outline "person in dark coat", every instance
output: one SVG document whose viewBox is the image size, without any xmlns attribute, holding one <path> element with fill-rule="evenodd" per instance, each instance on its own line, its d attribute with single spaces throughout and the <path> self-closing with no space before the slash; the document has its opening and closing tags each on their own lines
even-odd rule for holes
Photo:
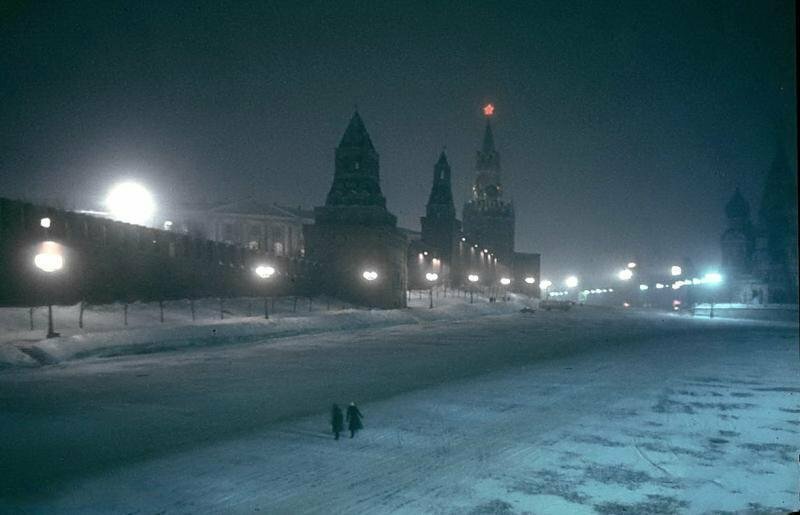
<svg viewBox="0 0 800 515">
<path fill-rule="evenodd" d="M 338 440 L 341 432 L 344 427 L 344 417 L 342 411 L 337 404 L 333 404 L 332 408 L 331 417 L 331 422 L 332 430 L 336 440 Z"/>
<path fill-rule="evenodd" d="M 346 418 L 348 424 L 348 428 L 351 434 L 350 438 L 353 438 L 355 434 L 358 430 L 363 429 L 363 426 L 361 420 L 363 416 L 353 401 L 347 409 Z"/>
</svg>

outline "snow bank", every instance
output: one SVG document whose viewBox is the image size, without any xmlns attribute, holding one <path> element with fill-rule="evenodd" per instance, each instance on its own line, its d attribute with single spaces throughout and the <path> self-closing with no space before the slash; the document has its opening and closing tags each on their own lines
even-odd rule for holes
<svg viewBox="0 0 800 515">
<path fill-rule="evenodd" d="M 481 316 L 506 314 L 519 311 L 524 300 L 513 296 L 509 302 L 490 303 L 478 297 L 473 305 L 462 298 L 435 298 L 436 308 L 427 310 L 428 298 L 412 297 L 409 309 L 387 310 L 343 309 L 339 311 L 298 312 L 272 314 L 268 320 L 258 316 L 241 316 L 245 312 L 254 313 L 259 306 L 263 310 L 263 300 L 258 304 L 249 299 L 226 299 L 224 307 L 227 318 L 214 320 L 213 316 L 219 317 L 219 301 L 213 298 L 195 302 L 196 317 L 205 319 L 192 323 L 187 301 L 176 317 L 173 301 L 165 313 L 165 323 L 160 323 L 160 310 L 157 303 L 128 305 L 129 328 L 118 328 L 123 305 L 89 306 L 84 310 L 84 331 L 68 326 L 64 331 L 59 324 L 78 317 L 79 306 L 63 307 L 57 310 L 56 329 L 62 332 L 62 337 L 43 340 L 31 339 L 31 331 L 23 332 L 18 326 L 29 323 L 27 309 L 0 309 L 0 321 L 6 343 L 1 343 L 0 367 L 34 366 L 90 357 L 102 357 L 170 351 L 186 348 L 247 343 L 270 339 L 334 331 L 351 331 L 361 329 L 436 322 L 466 320 Z M 303 307 L 308 308 L 308 299 L 302 299 Z M 331 305 L 342 305 L 337 301 L 331 301 Z M 294 300 L 280 299 L 283 304 Z M 322 306 L 330 304 L 324 300 Z"/>
</svg>

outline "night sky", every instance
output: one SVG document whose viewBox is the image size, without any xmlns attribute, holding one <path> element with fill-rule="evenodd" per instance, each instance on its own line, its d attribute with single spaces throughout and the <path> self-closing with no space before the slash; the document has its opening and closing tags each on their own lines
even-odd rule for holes
<svg viewBox="0 0 800 515">
<path fill-rule="evenodd" d="M 517 250 L 543 253 L 543 274 L 559 281 L 567 272 L 591 277 L 596 285 L 630 260 L 663 267 L 686 255 L 702 267 L 718 263 L 724 204 L 738 184 L 750 202 L 758 202 L 764 173 L 773 158 L 778 124 L 796 170 L 796 115 L 795 18 L 793 2 L 480 2 L 208 2 L 16 2 L 0 7 L 0 197 L 54 198 L 80 206 L 96 201 L 119 178 L 133 178 L 149 186 L 162 206 L 176 201 L 229 200 L 257 193 L 272 202 L 309 207 L 322 204 L 333 177 L 333 151 L 356 104 L 381 156 L 382 188 L 402 226 L 418 229 L 439 151 L 445 146 L 453 169 L 457 210 L 468 196 L 484 125 L 480 106 L 490 101 L 496 104 L 495 139 L 501 154 L 506 192 L 517 205 Z"/>
</svg>

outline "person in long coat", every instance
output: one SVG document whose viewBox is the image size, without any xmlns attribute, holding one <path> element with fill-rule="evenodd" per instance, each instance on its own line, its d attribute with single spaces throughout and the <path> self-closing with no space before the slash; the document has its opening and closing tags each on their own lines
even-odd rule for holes
<svg viewBox="0 0 800 515">
<path fill-rule="evenodd" d="M 361 420 L 363 416 L 353 401 L 347 408 L 346 419 L 348 423 L 348 428 L 350 432 L 350 438 L 353 438 L 355 434 L 358 430 L 363 429 L 363 426 Z"/>
<path fill-rule="evenodd" d="M 341 432 L 344 427 L 344 417 L 342 411 L 337 404 L 333 404 L 331 414 L 331 422 L 332 430 L 336 440 L 338 440 Z"/>
</svg>

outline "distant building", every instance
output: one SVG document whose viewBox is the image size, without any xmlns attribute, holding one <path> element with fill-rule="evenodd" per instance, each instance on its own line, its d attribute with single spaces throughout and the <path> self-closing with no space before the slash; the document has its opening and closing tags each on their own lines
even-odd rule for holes
<svg viewBox="0 0 800 515">
<path fill-rule="evenodd" d="M 722 261 L 725 274 L 729 299 L 735 302 L 760 304 L 773 303 L 783 304 L 787 303 L 794 304 L 798 302 L 798 267 L 797 182 L 796 173 L 791 169 L 783 144 L 779 142 L 774 160 L 766 175 L 757 224 L 751 223 L 749 206 L 738 188 L 726 206 L 727 227 L 721 238 Z"/>
<path fill-rule="evenodd" d="M 406 263 L 408 246 L 406 235 L 396 227 L 396 217 L 386 209 L 386 201 L 380 189 L 379 158 L 359 113 L 355 111 L 335 152 L 335 168 L 333 182 L 324 206 L 314 209 L 314 223 L 304 226 L 307 256 L 318 264 L 318 282 L 322 290 L 350 301 L 382 308 L 402 307 L 406 305 L 407 267 Z"/>
<path fill-rule="evenodd" d="M 205 238 L 214 241 L 237 245 L 253 250 L 258 250 L 274 256 L 299 257 L 304 255 L 305 249 L 302 225 L 313 222 L 313 211 L 298 208 L 288 208 L 253 197 L 230 202 L 182 207 L 169 214 L 169 218 L 161 223 L 163 229 Z"/>
</svg>

